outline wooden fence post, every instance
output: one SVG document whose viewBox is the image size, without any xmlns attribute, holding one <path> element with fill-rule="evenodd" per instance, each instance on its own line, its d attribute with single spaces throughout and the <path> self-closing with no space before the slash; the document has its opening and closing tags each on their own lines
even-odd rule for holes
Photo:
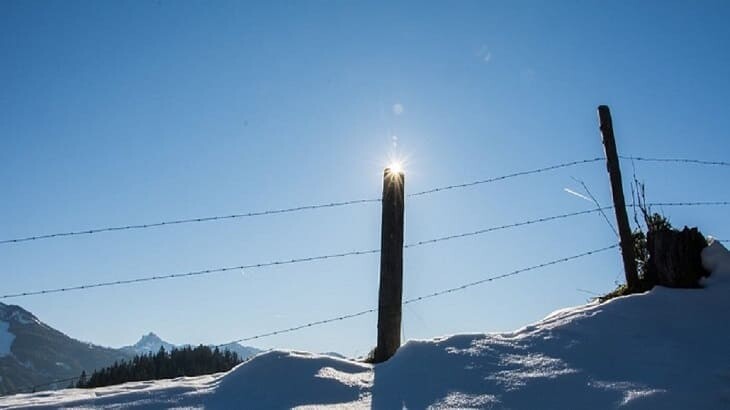
<svg viewBox="0 0 730 410">
<path fill-rule="evenodd" d="M 402 309 L 403 269 L 402 263 L 404 228 L 404 173 L 386 167 L 384 172 L 382 203 L 381 252 L 379 296 L 377 345 L 375 350 L 374 363 L 382 362 L 390 358 L 400 346 Z"/>
<path fill-rule="evenodd" d="M 627 286 L 631 289 L 638 289 L 639 281 L 631 229 L 629 223 L 625 202 L 619 162 L 609 107 L 601 104 L 598 108 L 599 122 L 607 163 L 607 167 L 610 180 L 614 207 L 620 238 L 620 245 L 623 261 Z"/>
</svg>

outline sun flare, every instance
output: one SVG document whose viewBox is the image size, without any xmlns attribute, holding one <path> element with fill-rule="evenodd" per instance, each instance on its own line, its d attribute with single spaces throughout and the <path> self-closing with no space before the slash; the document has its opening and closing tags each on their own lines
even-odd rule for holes
<svg viewBox="0 0 730 410">
<path fill-rule="evenodd" d="M 388 167 L 392 173 L 394 173 L 398 174 L 403 172 L 403 166 L 402 162 L 398 161 L 391 161 L 391 162 L 388 166 Z"/>
</svg>

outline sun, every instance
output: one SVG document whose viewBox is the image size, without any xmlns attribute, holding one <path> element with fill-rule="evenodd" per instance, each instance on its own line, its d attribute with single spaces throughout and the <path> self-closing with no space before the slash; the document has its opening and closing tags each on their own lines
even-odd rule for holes
<svg viewBox="0 0 730 410">
<path fill-rule="evenodd" d="M 399 174 L 403 172 L 403 165 L 401 161 L 391 161 L 388 167 L 392 173 Z"/>
</svg>

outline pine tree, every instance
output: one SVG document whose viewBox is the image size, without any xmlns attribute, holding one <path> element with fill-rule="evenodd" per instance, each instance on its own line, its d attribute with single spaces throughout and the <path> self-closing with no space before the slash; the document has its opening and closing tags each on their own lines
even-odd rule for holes
<svg viewBox="0 0 730 410">
<path fill-rule="evenodd" d="M 78 388 L 84 387 L 87 383 L 87 375 L 84 369 L 82 372 L 78 380 L 76 387 L 80 387 Z"/>
<path fill-rule="evenodd" d="M 218 348 L 212 349 L 207 346 L 200 345 L 194 348 L 188 346 L 180 348 L 174 348 L 168 353 L 162 348 L 156 353 L 151 353 L 144 355 L 137 355 L 130 360 L 117 362 L 106 368 L 95 371 L 88 379 L 84 371 L 76 386 L 90 388 L 118 384 L 131 381 L 138 381 L 171 378 L 183 376 L 194 376 L 215 373 L 229 370 L 242 361 L 237 354 L 226 349 L 221 352 Z"/>
</svg>

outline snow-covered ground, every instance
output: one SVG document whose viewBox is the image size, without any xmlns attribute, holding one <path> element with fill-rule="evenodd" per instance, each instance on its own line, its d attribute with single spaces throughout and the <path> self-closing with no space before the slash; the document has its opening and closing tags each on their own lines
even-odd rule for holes
<svg viewBox="0 0 730 410">
<path fill-rule="evenodd" d="M 712 272 L 703 289 L 683 290 L 657 288 L 646 294 L 619 298 L 603 304 L 594 303 L 556 312 L 539 322 L 511 333 L 495 334 L 464 334 L 406 343 L 390 361 L 374 366 L 324 355 L 282 350 L 264 353 L 224 374 L 163 381 L 134 383 L 91 390 L 73 389 L 0 398 L 0 408 L 17 406 L 123 408 L 289 408 L 293 407 L 384 408 L 410 408 L 611 409 L 730 409 L 730 326 L 727 318 L 730 311 L 730 254 L 720 243 L 714 243 L 703 252 L 703 262 Z"/>
<path fill-rule="evenodd" d="M 10 349 L 12 344 L 15 338 L 15 335 L 9 331 L 9 322 L 0 321 L 0 358 L 10 353 Z"/>
</svg>

